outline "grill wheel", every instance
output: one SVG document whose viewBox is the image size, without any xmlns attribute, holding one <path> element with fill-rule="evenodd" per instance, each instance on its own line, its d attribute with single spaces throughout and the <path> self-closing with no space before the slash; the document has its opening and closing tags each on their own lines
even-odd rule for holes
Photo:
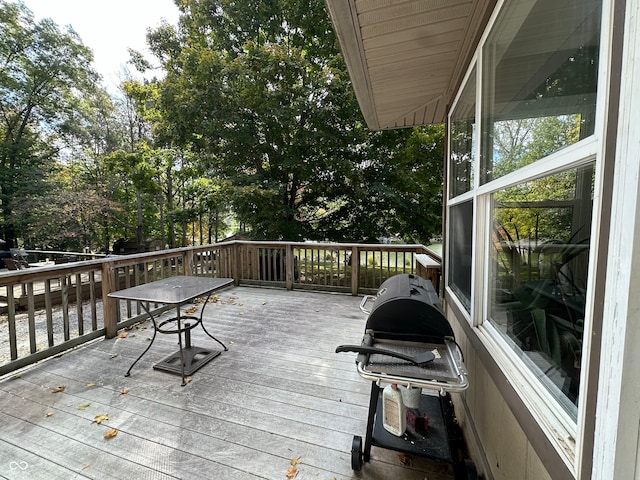
<svg viewBox="0 0 640 480">
<path fill-rule="evenodd" d="M 357 471 L 361 471 L 363 464 L 363 453 L 362 436 L 354 436 L 352 443 L 351 454 L 351 464 L 352 470 Z"/>
</svg>

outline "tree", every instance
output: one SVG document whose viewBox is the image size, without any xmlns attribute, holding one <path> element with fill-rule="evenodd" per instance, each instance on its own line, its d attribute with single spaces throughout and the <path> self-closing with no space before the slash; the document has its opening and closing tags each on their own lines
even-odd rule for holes
<svg viewBox="0 0 640 480">
<path fill-rule="evenodd" d="M 400 144 L 391 160 L 391 179 L 387 184 L 390 188 L 388 204 L 381 213 L 386 219 L 387 235 L 398 235 L 411 242 L 429 244 L 432 238 L 442 236 L 443 186 L 443 179 L 445 134 L 443 124 L 403 131 L 400 137 Z"/>
<path fill-rule="evenodd" d="M 223 196 L 229 199 L 238 222 L 249 226 L 253 238 L 276 239 L 368 240 L 384 234 L 401 234 L 407 238 L 426 238 L 440 232 L 443 150 L 443 136 L 432 131 L 369 132 L 364 124 L 323 3 L 286 0 L 267 2 L 218 0 L 210 2 L 182 1 L 180 30 L 165 24 L 148 35 L 152 50 L 168 71 L 161 87 L 162 114 L 173 121 L 171 128 L 165 131 L 175 145 L 200 153 L 204 161 L 202 173 L 228 189 Z M 419 200 L 434 199 L 435 205 L 428 205 L 429 216 L 418 205 Z M 429 179 L 428 196 L 418 182 Z"/>
<path fill-rule="evenodd" d="M 31 247 L 46 250 L 82 251 L 86 247 L 98 246 L 102 244 L 100 235 L 105 219 L 114 208 L 93 186 L 86 183 L 86 179 L 76 166 L 60 168 L 54 175 L 56 187 L 45 194 L 30 196 L 25 198 L 15 206 L 14 213 L 25 243 Z"/>
<path fill-rule="evenodd" d="M 173 147 L 172 138 L 173 123 L 171 117 L 163 114 L 158 81 L 141 83 L 130 79 L 122 85 L 129 107 L 129 116 L 137 120 L 131 124 L 142 125 L 129 149 L 143 152 L 146 164 L 153 176 L 153 185 L 147 185 L 146 195 L 154 195 L 153 199 L 158 211 L 159 218 L 155 225 L 164 245 L 168 245 L 172 248 L 178 246 L 176 226 L 181 227 L 181 245 L 186 246 L 188 234 L 187 228 L 196 218 L 201 219 L 202 215 L 193 208 L 195 204 L 202 204 L 202 199 L 196 198 L 205 191 L 192 186 L 200 181 L 202 172 L 194 158 L 194 153 L 187 148 L 179 149 Z M 141 209 L 136 207 L 138 213 L 138 236 L 143 234 Z M 136 64 L 140 66 L 148 65 L 133 52 Z M 145 239 L 140 236 L 139 243 Z"/>
<path fill-rule="evenodd" d="M 75 135 L 78 122 L 78 106 L 83 92 L 94 90 L 97 75 L 91 68 L 92 54 L 71 28 L 63 32 L 49 18 L 36 23 L 31 12 L 23 4 L 0 1 L 0 232 L 11 246 L 15 244 L 18 233 L 13 207 L 25 196 L 48 192 L 49 188 L 47 180 L 55 164 L 54 160 L 69 137 Z"/>
<path fill-rule="evenodd" d="M 105 158 L 108 170 L 121 181 L 121 187 L 118 192 L 118 197 L 112 199 L 123 205 L 134 205 L 134 209 L 126 209 L 119 212 L 111 211 L 112 219 L 116 221 L 129 232 L 134 234 L 139 251 L 144 251 L 146 238 L 145 229 L 145 219 L 157 218 L 157 207 L 155 202 L 145 202 L 143 197 L 154 198 L 159 189 L 155 181 L 157 171 L 149 160 L 149 155 L 142 149 L 131 152 L 120 150 L 115 152 Z"/>
<path fill-rule="evenodd" d="M 183 12 L 180 31 L 165 25 L 150 35 L 153 50 L 163 62 L 168 74 L 162 83 L 163 112 L 173 121 L 172 138 L 175 144 L 204 154 L 203 171 L 211 178 L 220 177 L 229 187 L 227 194 L 239 222 L 250 225 L 254 238 L 299 240 L 332 234 L 330 239 L 341 239 L 345 232 L 322 227 L 327 212 L 348 201 L 354 180 L 360 175 L 360 166 L 367 156 L 361 146 L 374 144 L 367 141 L 369 134 L 364 125 L 323 4 L 289 0 L 266 2 L 220 0 L 212 2 L 184 1 L 180 6 Z"/>
</svg>

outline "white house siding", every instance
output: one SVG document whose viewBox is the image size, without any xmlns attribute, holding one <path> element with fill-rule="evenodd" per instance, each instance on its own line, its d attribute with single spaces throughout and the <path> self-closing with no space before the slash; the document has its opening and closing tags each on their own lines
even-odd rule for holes
<svg viewBox="0 0 640 480">
<path fill-rule="evenodd" d="M 640 410 L 640 210 L 638 206 L 640 165 L 640 89 L 637 84 L 640 79 L 640 2 L 628 0 L 626 6 L 619 117 L 611 215 L 611 224 L 603 321 L 601 366 L 596 410 L 593 479 L 636 479 L 640 477 L 639 460 Z"/>
<path fill-rule="evenodd" d="M 502 395 L 474 350 L 470 345 L 465 334 L 460 328 L 458 322 L 450 312 L 448 318 L 454 329 L 457 340 L 462 349 L 469 374 L 469 388 L 462 394 L 453 396 L 456 415 L 464 433 L 466 442 L 479 473 L 486 479 L 503 480 L 549 480 L 553 478 L 547 471 Z"/>
</svg>

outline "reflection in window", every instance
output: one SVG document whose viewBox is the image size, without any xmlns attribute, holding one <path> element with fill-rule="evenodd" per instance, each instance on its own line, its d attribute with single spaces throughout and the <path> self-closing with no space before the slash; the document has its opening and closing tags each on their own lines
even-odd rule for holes
<svg viewBox="0 0 640 480">
<path fill-rule="evenodd" d="M 450 130 L 451 145 L 450 150 L 450 183 L 449 198 L 453 198 L 463 193 L 470 191 L 472 187 L 472 175 L 474 155 L 474 143 L 476 92 L 476 74 L 474 69 L 471 74 L 451 116 Z"/>
<path fill-rule="evenodd" d="M 483 83 L 482 154 L 481 183 L 485 183 L 531 163 L 593 134 L 595 113 L 601 5 L 601 0 L 586 0 L 579 2 L 565 2 L 554 0 L 514 0 L 507 3 L 483 49 L 484 67 Z"/>
<path fill-rule="evenodd" d="M 473 245 L 472 246 L 473 230 L 473 204 L 471 200 L 463 203 L 455 205 L 450 208 L 449 233 L 449 247 L 451 251 L 449 258 L 449 277 L 448 284 L 468 311 L 470 312 L 471 298 L 471 273 Z"/>
<path fill-rule="evenodd" d="M 493 211 L 491 296 L 490 301 L 490 320 L 497 328 L 565 408 L 575 416 L 579 387 L 587 279 L 593 193 L 593 163 L 585 166 L 522 184 L 494 194 L 492 199 Z"/>
</svg>

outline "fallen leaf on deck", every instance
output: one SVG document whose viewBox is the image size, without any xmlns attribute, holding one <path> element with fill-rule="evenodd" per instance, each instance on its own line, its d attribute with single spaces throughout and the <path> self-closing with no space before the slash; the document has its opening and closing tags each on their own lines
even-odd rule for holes
<svg viewBox="0 0 640 480">
<path fill-rule="evenodd" d="M 186 309 L 185 308 L 185 313 L 190 314 L 191 314 L 195 313 L 198 309 L 198 307 L 197 306 L 193 306 Z"/>
<path fill-rule="evenodd" d="M 106 432 L 103 436 L 107 440 L 112 438 L 116 436 L 118 432 L 116 429 L 110 429 L 110 430 Z"/>
<path fill-rule="evenodd" d="M 121 332 L 118 336 L 120 338 L 126 338 L 128 335 L 129 334 L 125 331 Z"/>
<path fill-rule="evenodd" d="M 296 468 L 297 467 L 291 466 L 287 469 L 286 476 L 288 479 L 292 479 L 296 477 L 298 472 Z"/>
<path fill-rule="evenodd" d="M 412 457 L 408 455 L 404 454 L 398 454 L 398 457 L 401 463 L 406 466 L 412 466 Z"/>
<path fill-rule="evenodd" d="M 129 389 L 125 389 L 127 388 L 123 389 L 122 389 L 120 393 L 123 395 L 125 395 L 129 393 Z"/>
<path fill-rule="evenodd" d="M 89 387 L 93 387 L 96 385 L 93 383 L 87 383 L 86 386 Z"/>
<path fill-rule="evenodd" d="M 78 405 L 77 409 L 80 410 L 84 410 L 88 408 L 91 404 L 90 402 L 86 402 L 79 405 Z"/>
<path fill-rule="evenodd" d="M 95 423 L 100 424 L 104 421 L 110 420 L 107 414 L 101 414 L 96 416 L 95 417 L 92 423 Z"/>
<path fill-rule="evenodd" d="M 116 353 L 114 353 L 110 355 L 110 358 L 114 358 L 118 356 L 118 354 Z"/>
<path fill-rule="evenodd" d="M 47 412 L 45 415 L 45 417 L 49 417 L 53 416 L 54 413 L 52 412 Z"/>
<path fill-rule="evenodd" d="M 21 375 L 19 374 L 17 374 L 10 377 L 12 378 L 10 379 L 15 380 L 21 378 Z"/>
<path fill-rule="evenodd" d="M 290 460 L 290 464 L 293 466 L 297 466 L 301 462 L 300 457 L 295 457 Z"/>
<path fill-rule="evenodd" d="M 190 376 L 186 377 L 185 376 L 185 381 L 186 383 L 190 383 L 192 381 L 192 377 Z"/>
<path fill-rule="evenodd" d="M 64 391 L 66 387 L 67 386 L 61 385 L 63 386 L 58 386 L 57 388 L 53 389 L 51 393 L 59 393 Z"/>
<path fill-rule="evenodd" d="M 264 301 L 263 300 L 262 305 L 266 305 L 267 303 L 268 302 Z"/>
</svg>

